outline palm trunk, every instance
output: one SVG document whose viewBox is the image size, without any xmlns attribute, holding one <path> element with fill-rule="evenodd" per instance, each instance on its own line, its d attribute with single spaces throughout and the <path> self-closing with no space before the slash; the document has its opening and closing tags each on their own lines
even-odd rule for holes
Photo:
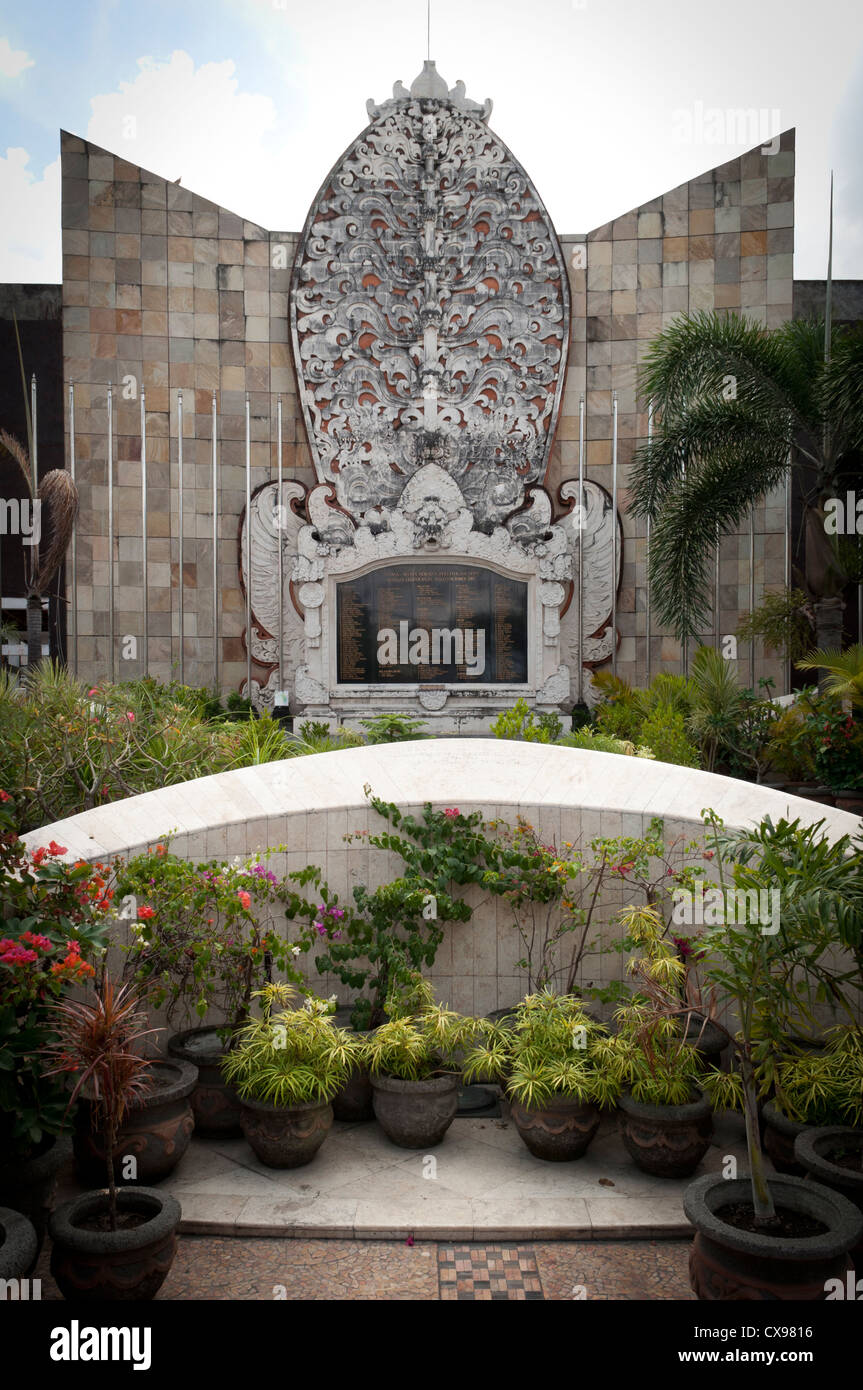
<svg viewBox="0 0 863 1390">
<path fill-rule="evenodd" d="M 41 663 L 42 657 L 42 626 L 43 616 L 41 598 L 38 593 L 29 593 L 27 597 L 26 619 L 27 641 L 27 662 L 28 668 L 33 669 Z"/>
<path fill-rule="evenodd" d="M 841 649 L 843 640 L 844 622 L 844 600 L 840 597 L 819 599 L 814 605 L 816 629 L 816 644 L 819 650 L 827 648 Z"/>
</svg>

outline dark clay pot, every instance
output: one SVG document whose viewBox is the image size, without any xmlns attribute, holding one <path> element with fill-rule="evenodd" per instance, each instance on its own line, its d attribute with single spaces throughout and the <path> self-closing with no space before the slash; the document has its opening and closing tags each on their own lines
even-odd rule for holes
<svg viewBox="0 0 863 1390">
<path fill-rule="evenodd" d="M 567 1161 L 577 1159 L 585 1153 L 600 1125 L 600 1114 L 593 1105 L 560 1095 L 543 1108 L 535 1109 L 524 1106 L 515 1100 L 511 1100 L 511 1116 L 524 1142 L 532 1154 L 547 1161 Z"/>
<path fill-rule="evenodd" d="M 33 1157 L 10 1162 L 0 1169 L 0 1205 L 21 1213 L 27 1217 L 35 1230 L 38 1244 L 34 1264 L 43 1243 L 55 1197 L 58 1174 L 72 1156 L 72 1143 L 64 1136 L 46 1138 Z"/>
<path fill-rule="evenodd" d="M 169 1195 L 143 1186 L 119 1190 L 117 1194 L 118 1211 L 137 1212 L 147 1217 L 146 1221 L 137 1227 L 113 1232 L 81 1229 L 77 1222 L 107 1208 L 106 1191 L 88 1193 L 60 1207 L 52 1216 L 49 1227 L 52 1240 L 51 1272 L 65 1299 L 72 1301 L 135 1301 L 152 1299 L 164 1281 L 175 1257 L 181 1213 L 179 1202 Z"/>
<path fill-rule="evenodd" d="M 795 1156 L 795 1144 L 798 1137 L 811 1131 L 817 1127 L 801 1123 L 789 1119 L 771 1102 L 766 1102 L 762 1107 L 763 1131 L 763 1147 L 778 1172 L 801 1178 L 805 1177 L 806 1171 Z"/>
<path fill-rule="evenodd" d="M 836 808 L 863 818 L 863 790 L 845 789 L 838 789 L 833 794 Z"/>
<path fill-rule="evenodd" d="M 804 1169 L 809 1179 L 844 1196 L 863 1214 L 863 1171 L 844 1167 L 834 1161 L 835 1152 L 845 1148 L 863 1155 L 863 1130 L 849 1127 L 836 1126 L 820 1128 L 809 1128 L 795 1140 L 795 1157 Z M 849 1254 L 858 1274 L 863 1274 L 863 1234 Z"/>
<path fill-rule="evenodd" d="M 709 1020 L 704 1020 L 699 1016 L 694 1015 L 689 1019 L 685 1039 L 688 1043 L 692 1044 L 706 1065 L 719 1067 L 722 1053 L 728 1044 L 728 1038 L 722 1030 Z"/>
<path fill-rule="evenodd" d="M 696 1179 L 684 1192 L 684 1210 L 697 1231 L 690 1254 L 690 1285 L 701 1301 L 757 1300 L 822 1301 L 826 1296 L 825 1282 L 838 1277 L 844 1286 L 848 1255 L 863 1233 L 863 1217 L 846 1198 L 817 1184 L 792 1177 L 769 1177 L 769 1187 L 775 1204 L 818 1219 L 829 1228 L 819 1236 L 783 1238 L 738 1229 L 714 1214 L 725 1205 L 752 1200 L 750 1178 L 726 1179 L 712 1173 Z"/>
<path fill-rule="evenodd" d="M 190 1098 L 197 1084 L 197 1069 L 189 1064 L 172 1058 L 153 1062 L 151 1075 L 153 1092 L 126 1112 L 114 1151 L 115 1180 L 119 1186 L 146 1185 L 162 1180 L 176 1167 L 188 1148 L 194 1126 L 194 1118 Z M 76 1114 L 74 1147 L 77 1169 L 82 1182 L 90 1186 L 102 1187 L 106 1180 L 106 1147 L 102 1135 L 92 1132 L 90 1103 L 83 1099 Z M 135 1158 L 135 1177 L 126 1177 L 123 1171 L 124 1159 Z"/>
<path fill-rule="evenodd" d="M 619 1100 L 620 1128 L 624 1146 L 642 1171 L 664 1178 L 690 1177 L 703 1158 L 709 1146 L 712 1129 L 712 1109 L 709 1101 L 699 1092 L 693 1103 L 677 1105 L 654 1105 L 635 1101 L 630 1095 L 622 1095 Z"/>
<path fill-rule="evenodd" d="M 0 1280 L 20 1279 L 29 1276 L 36 1264 L 40 1242 L 32 1223 L 18 1211 L 0 1207 Z"/>
<path fill-rule="evenodd" d="M 331 1102 L 335 1119 L 344 1122 L 362 1122 L 374 1120 L 373 1094 L 370 1075 L 367 1068 L 363 1067 L 353 1072 L 343 1087 L 336 1094 Z M 345 1028 L 359 1038 L 364 1039 L 370 1038 L 375 1030 L 357 1032 L 350 1027 L 349 1018 L 350 1010 L 336 1010 L 336 1025 Z M 347 1014 L 347 1019 L 340 1018 L 340 1014 Z"/>
<path fill-rule="evenodd" d="M 241 1122 L 244 1135 L 260 1161 L 268 1167 L 289 1169 L 303 1166 L 312 1161 L 325 1139 L 333 1124 L 333 1109 L 329 1103 L 312 1102 L 292 1107 L 276 1107 L 267 1103 L 250 1099 L 241 1101 Z"/>
<path fill-rule="evenodd" d="M 432 1148 L 442 1141 L 457 1112 L 459 1079 L 456 1075 L 446 1074 L 419 1081 L 408 1081 L 381 1074 L 372 1077 L 373 1097 L 375 1115 L 388 1138 L 396 1145 L 409 1149 Z"/>
<path fill-rule="evenodd" d="M 235 1137 L 241 1135 L 240 1102 L 233 1089 L 224 1080 L 221 1069 L 221 1062 L 226 1050 L 215 1027 L 190 1029 L 175 1035 L 167 1042 L 170 1056 L 194 1065 L 198 1070 L 198 1082 L 191 1098 L 196 1133 L 202 1136 Z"/>
</svg>

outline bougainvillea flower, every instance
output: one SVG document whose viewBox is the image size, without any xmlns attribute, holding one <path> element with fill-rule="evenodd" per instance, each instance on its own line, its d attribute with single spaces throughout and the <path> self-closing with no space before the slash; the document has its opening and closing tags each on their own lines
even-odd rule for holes
<svg viewBox="0 0 863 1390">
<path fill-rule="evenodd" d="M 0 790 L 0 802 L 8 802 L 11 798 L 9 793 L 4 790 Z"/>
<path fill-rule="evenodd" d="M 60 845 L 54 840 L 49 842 L 48 851 L 49 854 L 54 857 L 61 857 L 67 853 L 67 848 Z"/>
<path fill-rule="evenodd" d="M 143 920 L 153 918 L 156 914 L 154 909 L 147 905 L 143 905 L 138 910 L 138 917 Z"/>
<path fill-rule="evenodd" d="M 454 819 L 460 816 L 460 812 L 458 808 L 449 808 L 444 811 L 445 818 Z"/>
<path fill-rule="evenodd" d="M 251 897 L 249 893 L 243 890 L 238 890 L 238 898 L 244 909 L 249 910 L 251 906 Z"/>
</svg>

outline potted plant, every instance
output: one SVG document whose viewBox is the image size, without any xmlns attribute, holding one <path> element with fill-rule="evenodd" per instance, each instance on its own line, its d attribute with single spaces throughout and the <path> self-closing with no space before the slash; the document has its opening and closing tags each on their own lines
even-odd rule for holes
<svg viewBox="0 0 863 1390">
<path fill-rule="evenodd" d="M 465 1077 L 494 1075 L 502 1081 L 511 1104 L 511 1116 L 527 1148 L 537 1157 L 552 1161 L 567 1161 L 584 1155 L 600 1124 L 599 1107 L 615 1102 L 621 1087 L 603 1063 L 606 1030 L 587 1014 L 581 1001 L 572 995 L 557 995 L 547 990 L 526 997 L 506 1024 L 481 1022 L 482 1042 L 467 1056 Z"/>
<path fill-rule="evenodd" d="M 632 907 L 619 914 L 626 931 L 641 953 L 630 960 L 629 969 L 638 982 L 636 995 L 616 1012 L 617 1032 L 599 1047 L 601 1057 L 622 1090 L 618 1101 L 621 1134 L 628 1153 L 643 1171 L 662 1177 L 690 1177 L 708 1150 L 712 1129 L 712 1105 L 699 1086 L 704 1065 L 696 1047 L 689 1042 L 677 1019 L 663 1007 L 668 989 L 683 989 L 687 968 L 674 946 L 663 939 L 663 921 L 656 907 Z"/>
<path fill-rule="evenodd" d="M 9 794 L 0 790 L 0 1037 L 0 1204 L 26 1214 L 34 1226 L 41 1247 L 60 1167 L 70 1156 L 70 1144 L 62 1133 L 67 1113 L 67 1097 L 63 1084 L 44 1070 L 40 1050 L 55 1034 L 51 1004 L 92 977 L 113 911 L 109 874 L 99 865 L 63 862 L 66 848 L 54 842 L 30 851 L 10 828 Z"/>
<path fill-rule="evenodd" d="M 773 858 L 787 842 L 788 826 L 764 823 L 729 840 L 720 836 L 721 821 L 711 812 L 705 817 L 714 837 L 721 890 L 725 896 L 724 919 L 707 927 L 701 939 L 708 958 L 707 973 L 736 1017 L 737 1031 L 729 1034 L 735 1070 L 707 1078 L 714 1104 L 741 1104 L 745 1118 L 749 1175 L 732 1178 L 712 1173 L 694 1180 L 684 1192 L 684 1210 L 697 1231 L 690 1258 L 690 1282 L 699 1299 L 824 1299 L 826 1279 L 844 1276 L 848 1252 L 860 1238 L 863 1222 L 859 1212 L 841 1194 L 792 1176 L 766 1176 L 758 1119 L 759 1064 L 802 1006 L 796 981 L 823 949 L 823 925 L 784 903 L 781 920 L 739 919 L 737 893 L 764 888 L 773 880 Z M 730 885 L 726 881 L 725 850 L 729 852 Z"/>
<path fill-rule="evenodd" d="M 43 1049 L 53 1074 L 74 1078 L 70 1106 L 86 1088 L 92 1099 L 92 1119 L 105 1139 L 107 1189 L 86 1194 L 56 1209 L 48 1225 L 52 1240 L 51 1272 L 66 1299 L 93 1301 L 153 1298 L 166 1277 L 175 1254 L 181 1210 L 175 1198 L 144 1186 L 117 1189 L 114 1158 L 121 1126 L 128 1109 L 148 1093 L 150 1062 L 136 1050 L 151 1033 L 139 994 L 127 984 L 118 986 L 104 975 L 92 1004 L 70 999 L 55 1005 L 57 1039 Z"/>
<path fill-rule="evenodd" d="M 273 983 L 255 992 L 262 1000 L 262 1017 L 251 1019 L 238 1033 L 234 1046 L 222 1060 L 223 1071 L 240 1098 L 242 1132 L 260 1160 L 269 1167 L 292 1168 L 307 1165 L 321 1147 L 333 1123 L 332 1099 L 351 1071 L 359 1044 L 347 1033 L 334 1027 L 329 1015 L 335 1002 L 306 997 L 305 1007 L 273 1011 L 276 1004 L 287 1005 L 294 992 L 291 986 Z"/>
<path fill-rule="evenodd" d="M 272 979 L 276 970 L 302 988 L 294 960 L 312 944 L 308 932 L 291 941 L 274 930 L 263 930 L 256 915 L 277 901 L 284 901 L 288 890 L 268 865 L 270 851 L 244 859 L 195 863 L 172 855 L 166 842 L 118 867 L 117 893 L 130 908 L 131 916 L 126 976 L 148 986 L 153 1007 L 164 1007 L 169 1024 L 198 1022 L 168 1038 L 168 1051 L 173 1060 L 197 1067 L 199 1077 L 190 1101 L 198 1133 L 224 1136 L 240 1132 L 240 1108 L 221 1071 L 221 1062 L 231 1039 L 247 1018 L 254 989 Z M 213 1013 L 223 1021 L 203 1024 Z"/>
<path fill-rule="evenodd" d="M 847 1026 L 831 1030 L 822 1049 L 791 1049 L 782 1053 L 766 1071 L 764 1090 L 770 1086 L 771 1098 L 763 1105 L 764 1147 L 778 1171 L 802 1176 L 806 1171 L 796 1154 L 796 1140 L 816 1128 L 859 1125 L 863 1116 L 863 1036 L 856 1026 Z"/>
<path fill-rule="evenodd" d="M 478 1022 L 434 1003 L 432 988 L 415 972 L 410 982 L 391 992 L 385 1007 L 389 1017 L 359 1048 L 371 1074 L 375 1115 L 388 1138 L 400 1147 L 412 1149 L 432 1147 L 442 1141 L 457 1111 L 460 1073 L 454 1057 L 477 1036 Z"/>
<path fill-rule="evenodd" d="M 795 1142 L 795 1156 L 797 1161 L 811 1179 L 823 1186 L 830 1188 L 845 1197 L 863 1214 L 863 1129 L 840 1126 L 832 1126 L 808 1130 L 798 1136 Z M 858 1274 L 863 1273 L 863 1234 L 849 1253 L 849 1257 Z"/>
<path fill-rule="evenodd" d="M 194 1127 L 191 1097 L 198 1083 L 198 1069 L 192 1065 L 174 1058 L 153 1060 L 150 1065 L 148 1092 L 127 1108 L 116 1137 L 115 1162 L 120 1166 L 116 1177 L 121 1184 L 148 1184 L 160 1181 L 174 1170 L 188 1149 Z M 75 1120 L 73 1147 L 78 1175 L 85 1184 L 98 1187 L 104 1177 L 107 1139 L 94 1123 L 92 1116 L 94 1101 L 85 1094 L 81 1096 Z"/>
</svg>

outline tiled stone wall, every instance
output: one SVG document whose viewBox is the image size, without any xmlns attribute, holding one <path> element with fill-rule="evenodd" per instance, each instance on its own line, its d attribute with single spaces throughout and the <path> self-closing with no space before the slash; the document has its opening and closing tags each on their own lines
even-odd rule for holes
<svg viewBox="0 0 863 1390">
<path fill-rule="evenodd" d="M 244 503 L 244 398 L 251 395 L 252 489 L 276 475 L 276 398 L 282 394 L 285 477 L 314 482 L 299 412 L 288 338 L 288 288 L 297 235 L 270 232 L 79 138 L 62 135 L 65 376 L 76 383 L 76 456 L 81 495 L 78 552 L 78 667 L 86 679 L 100 680 L 108 670 L 107 423 L 105 382 L 115 383 L 115 674 L 119 678 L 143 672 L 139 390 L 147 389 L 150 671 L 162 679 L 179 676 L 179 591 L 177 389 L 184 391 L 184 543 L 185 679 L 207 685 L 213 677 L 211 398 L 215 389 L 219 408 L 219 661 L 223 689 L 237 689 L 245 679 L 244 600 L 238 579 L 237 536 Z M 652 338 L 680 312 L 735 308 L 771 327 L 792 317 L 794 131 L 784 134 L 775 156 L 752 151 L 581 237 L 562 237 L 571 268 L 573 341 L 563 406 L 551 466 L 551 488 L 578 472 L 578 398 L 586 394 L 586 474 L 611 490 L 611 399 L 616 389 L 619 409 L 619 496 L 626 540 L 618 614 L 618 674 L 641 683 L 647 674 L 645 528 L 626 512 L 628 474 L 636 448 L 648 433 L 644 403 L 636 400 L 636 368 Z M 778 495 L 756 510 L 755 595 L 784 581 L 784 498 Z M 720 632 L 730 634 L 749 605 L 749 531 L 721 544 Z M 653 619 L 651 672 L 681 670 L 680 650 Z M 771 675 L 784 690 L 781 666 L 758 655 L 756 676 Z M 123 660 L 121 637 L 138 637 L 138 659 Z M 739 668 L 744 684 L 749 678 L 748 650 L 741 643 Z"/>
<path fill-rule="evenodd" d="M 212 566 L 212 391 L 217 392 L 219 505 L 219 657 L 223 689 L 237 689 L 245 677 L 244 602 L 238 578 L 237 533 L 245 498 L 245 393 L 250 395 L 252 490 L 276 473 L 276 398 L 283 397 L 283 460 L 285 477 L 313 481 L 307 446 L 298 433 L 295 380 L 288 342 L 287 297 L 296 236 L 267 231 L 168 181 L 66 133 L 62 136 L 63 312 L 65 377 L 75 383 L 76 460 L 81 499 L 78 533 L 78 668 L 87 679 L 103 678 L 108 667 L 107 381 L 114 383 L 115 670 L 118 679 L 143 673 L 142 511 L 140 445 L 140 390 L 146 390 L 150 638 L 149 671 L 163 681 L 179 675 L 179 590 L 177 390 L 184 392 L 184 676 L 191 684 L 212 684 L 214 668 Z M 121 637 L 138 637 L 138 659 L 123 660 Z"/>
</svg>

